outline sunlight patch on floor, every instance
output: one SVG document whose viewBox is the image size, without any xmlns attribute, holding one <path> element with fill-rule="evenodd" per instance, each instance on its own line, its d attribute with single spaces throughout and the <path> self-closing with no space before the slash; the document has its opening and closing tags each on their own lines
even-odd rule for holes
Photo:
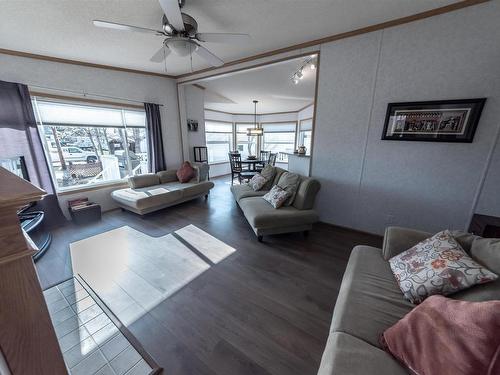
<svg viewBox="0 0 500 375">
<path fill-rule="evenodd" d="M 193 225 L 189 225 L 170 234 L 160 237 L 152 237 L 127 226 L 120 227 L 70 244 L 73 272 L 80 275 L 91 287 L 124 325 L 129 325 L 214 265 L 218 263 L 236 251 L 235 249 Z"/>
</svg>

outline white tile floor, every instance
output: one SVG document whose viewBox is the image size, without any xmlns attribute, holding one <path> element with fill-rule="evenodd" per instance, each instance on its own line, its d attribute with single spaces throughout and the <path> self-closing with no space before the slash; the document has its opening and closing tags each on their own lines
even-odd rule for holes
<svg viewBox="0 0 500 375">
<path fill-rule="evenodd" d="M 115 325 L 76 279 L 71 279 L 45 291 L 44 294 L 59 343 L 66 364 L 71 375 L 147 375 L 153 370 L 122 334 Z"/>
</svg>

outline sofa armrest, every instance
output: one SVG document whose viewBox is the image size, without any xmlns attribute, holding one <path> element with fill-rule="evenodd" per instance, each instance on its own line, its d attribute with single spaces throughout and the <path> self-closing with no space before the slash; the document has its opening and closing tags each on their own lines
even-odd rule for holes
<svg viewBox="0 0 500 375">
<path fill-rule="evenodd" d="M 197 177 L 196 175 L 197 183 L 205 181 L 208 181 L 208 177 L 209 169 L 210 167 L 208 163 L 192 162 L 194 163 L 191 163 L 192 167 L 196 170 Z"/>
<path fill-rule="evenodd" d="M 432 236 L 432 234 L 427 232 L 406 228 L 390 226 L 386 228 L 382 250 L 384 259 L 388 260 L 393 257 L 410 248 L 422 241 Z"/>
</svg>

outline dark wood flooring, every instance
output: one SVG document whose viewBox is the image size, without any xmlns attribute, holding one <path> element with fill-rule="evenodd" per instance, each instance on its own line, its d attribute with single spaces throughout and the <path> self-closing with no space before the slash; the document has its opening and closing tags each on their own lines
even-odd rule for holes
<svg viewBox="0 0 500 375">
<path fill-rule="evenodd" d="M 380 247 L 382 240 L 378 237 L 320 223 L 305 238 L 301 233 L 264 237 L 264 243 L 259 243 L 229 191 L 229 178 L 218 178 L 208 200 L 199 199 L 149 215 L 143 218 L 131 213 L 115 210 L 104 214 L 101 222 L 85 226 L 68 225 L 53 231 L 53 245 L 36 265 L 43 289 L 72 276 L 69 243 L 121 226 L 127 225 L 152 236 L 161 236 L 188 225 L 193 224 L 235 248 L 236 252 L 211 268 L 133 323 L 129 329 L 161 366 L 167 375 L 219 374 L 224 375 L 296 375 L 316 374 L 327 337 L 333 309 L 347 261 L 352 247 L 360 243 Z"/>
</svg>

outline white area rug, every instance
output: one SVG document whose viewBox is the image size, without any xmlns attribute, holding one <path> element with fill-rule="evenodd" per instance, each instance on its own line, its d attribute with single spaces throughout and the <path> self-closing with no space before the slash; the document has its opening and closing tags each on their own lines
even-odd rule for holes
<svg viewBox="0 0 500 375">
<path fill-rule="evenodd" d="M 128 325 L 180 289 L 202 273 L 234 252 L 233 248 L 193 225 L 189 225 L 175 232 L 158 238 L 152 237 L 127 226 L 122 227 L 82 240 L 70 244 L 73 272 L 80 275 L 92 288 L 120 320 L 123 324 Z"/>
</svg>

